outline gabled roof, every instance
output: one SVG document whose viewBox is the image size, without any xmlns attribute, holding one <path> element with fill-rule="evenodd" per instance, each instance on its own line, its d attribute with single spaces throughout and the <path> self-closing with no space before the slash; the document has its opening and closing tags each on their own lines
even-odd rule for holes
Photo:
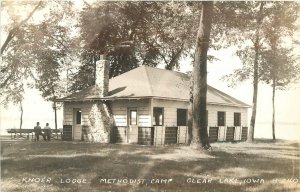
<svg viewBox="0 0 300 192">
<path fill-rule="evenodd" d="M 131 99 L 152 98 L 160 98 L 165 99 L 176 100 L 189 101 L 190 95 L 190 87 L 189 76 L 186 74 L 178 72 L 150 67 L 145 66 L 141 66 L 111 79 L 109 81 L 109 92 L 108 96 L 104 97 L 100 97 L 99 92 L 99 88 L 96 86 L 92 86 L 88 88 L 84 89 L 79 92 L 71 94 L 71 95 L 58 100 L 60 101 L 74 101 L 97 100 Z M 214 104 L 245 107 L 250 107 L 249 105 L 230 96 L 208 85 L 207 98 L 207 104 Z"/>
</svg>

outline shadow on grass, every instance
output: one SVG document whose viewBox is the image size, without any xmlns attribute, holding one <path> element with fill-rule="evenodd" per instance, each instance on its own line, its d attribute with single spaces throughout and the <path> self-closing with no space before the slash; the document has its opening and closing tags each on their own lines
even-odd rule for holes
<svg viewBox="0 0 300 192">
<path fill-rule="evenodd" d="M 1 161 L 2 168 L 1 170 L 2 182 L 6 182 L 13 177 L 12 182 L 20 191 L 35 191 L 27 189 L 32 185 L 22 182 L 23 177 L 50 177 L 52 180 L 50 190 L 54 191 L 58 189 L 65 191 L 172 191 L 251 191 L 252 188 L 263 191 L 267 188 L 271 191 L 282 190 L 285 184 L 275 185 L 256 183 L 242 184 L 230 182 L 224 182 L 226 178 L 235 178 L 241 181 L 251 178 L 257 179 L 261 178 L 267 181 L 277 178 L 281 179 L 300 176 L 299 162 L 291 159 L 275 158 L 264 157 L 258 154 L 237 153 L 231 154 L 226 151 L 218 150 L 209 152 L 195 151 L 187 151 L 187 148 L 175 146 L 165 147 L 148 147 L 136 145 L 107 145 L 83 143 L 65 143 L 61 142 L 45 143 L 29 143 L 23 143 L 5 144 L 3 153 L 4 157 L 8 157 L 11 159 L 5 159 Z M 144 183 L 139 183 L 129 184 L 125 182 L 116 183 L 112 180 L 108 181 L 108 179 L 144 179 Z M 190 183 L 188 179 L 200 179 L 202 182 L 205 179 L 211 179 L 212 183 Z M 173 158 L 182 152 L 188 158 Z M 75 183 L 66 183 L 68 179 L 77 179 Z M 81 180 L 85 179 L 87 183 L 77 183 Z M 172 158 L 168 159 L 169 154 Z M 171 182 L 165 183 L 166 180 Z"/>
</svg>

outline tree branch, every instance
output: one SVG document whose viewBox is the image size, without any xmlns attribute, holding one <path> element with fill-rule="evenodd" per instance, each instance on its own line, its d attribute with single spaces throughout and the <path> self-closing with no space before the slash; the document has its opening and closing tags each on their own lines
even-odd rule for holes
<svg viewBox="0 0 300 192">
<path fill-rule="evenodd" d="M 89 3 L 84 0 L 83 1 L 83 3 L 89 7 L 90 9 L 92 7 Z"/>
<path fill-rule="evenodd" d="M 4 43 L 1 48 L 1 56 L 7 47 L 9 43 L 13 38 L 15 36 L 15 32 L 19 30 L 19 28 L 29 20 L 37 9 L 41 6 L 42 2 L 43 1 L 39 1 L 39 2 L 36 6 L 24 20 L 20 22 L 17 26 L 10 30 L 8 35 Z"/>
<path fill-rule="evenodd" d="M 176 52 L 171 55 L 173 55 L 171 59 L 171 60 L 167 66 L 169 66 L 168 70 L 169 68 L 170 70 L 173 69 L 173 68 L 175 65 L 176 60 L 178 60 L 182 52 L 184 47 L 184 43 L 182 43 L 179 49 L 176 49 Z"/>
<path fill-rule="evenodd" d="M 66 50 L 67 46 L 63 44 L 64 43 L 51 35 L 46 34 L 44 35 L 56 41 L 62 46 L 63 46 Z"/>
<path fill-rule="evenodd" d="M 11 78 L 12 78 L 12 74 L 10 74 L 4 81 L 0 86 L 0 90 L 1 89 L 5 86 L 6 86 L 6 85 Z"/>
<path fill-rule="evenodd" d="M 14 36 L 14 30 L 13 28 L 10 32 L 9 30 L 9 33 L 4 43 L 1 48 L 1 56 L 8 45 L 10 41 L 11 41 Z"/>
</svg>

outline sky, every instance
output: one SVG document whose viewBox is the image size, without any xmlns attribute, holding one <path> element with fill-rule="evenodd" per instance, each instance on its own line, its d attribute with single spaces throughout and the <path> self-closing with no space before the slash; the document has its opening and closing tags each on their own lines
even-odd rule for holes
<svg viewBox="0 0 300 192">
<path fill-rule="evenodd" d="M 248 104 L 252 105 L 252 98 L 253 92 L 251 82 L 249 81 L 242 82 L 237 86 L 233 88 L 228 86 L 228 82 L 221 80 L 222 77 L 233 72 L 233 70 L 241 66 L 241 62 L 238 57 L 234 55 L 234 49 L 229 48 L 216 51 L 210 50 L 209 54 L 213 55 L 219 59 L 218 61 L 208 62 L 208 84 L 244 102 Z M 293 140 L 300 140 L 300 105 L 299 101 L 300 95 L 300 81 L 296 84 L 292 85 L 290 89 L 283 91 L 277 90 L 275 99 L 276 109 L 276 134 L 277 138 Z M 54 128 L 54 114 L 51 103 L 45 101 L 40 95 L 39 91 L 30 89 L 26 89 L 24 98 L 23 107 L 24 112 L 23 119 L 23 128 L 33 128 L 37 121 L 41 122 L 42 127 L 47 123 L 50 123 L 50 127 Z M 260 138 L 272 138 L 272 129 L 271 125 L 272 119 L 272 90 L 269 85 L 259 84 L 258 97 L 258 104 L 256 122 L 255 137 Z M 20 112 L 18 106 L 10 105 L 7 109 L 0 105 L 0 134 L 5 133 L 7 128 L 19 128 Z M 182 72 L 190 71 L 192 69 L 191 60 L 181 60 L 182 64 L 180 70 Z M 62 110 L 58 110 L 58 127 L 62 128 L 63 116 Z M 251 109 L 248 110 L 248 125 L 250 125 Z M 1 33 L 1 46 L 6 34 Z M 3 24 L 3 16 L 1 20 Z"/>
</svg>

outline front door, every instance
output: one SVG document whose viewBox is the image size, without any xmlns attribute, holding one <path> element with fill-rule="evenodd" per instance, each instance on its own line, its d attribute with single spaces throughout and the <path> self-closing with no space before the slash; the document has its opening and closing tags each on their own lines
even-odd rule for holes
<svg viewBox="0 0 300 192">
<path fill-rule="evenodd" d="M 127 138 L 127 142 L 130 143 L 137 143 L 138 139 L 138 119 L 137 108 L 128 108 L 128 125 Z"/>
<path fill-rule="evenodd" d="M 76 140 L 81 140 L 82 135 L 81 118 L 82 120 L 81 116 L 82 117 L 81 113 L 81 109 L 77 108 L 76 108 L 74 109 L 73 110 L 73 139 Z"/>
</svg>

